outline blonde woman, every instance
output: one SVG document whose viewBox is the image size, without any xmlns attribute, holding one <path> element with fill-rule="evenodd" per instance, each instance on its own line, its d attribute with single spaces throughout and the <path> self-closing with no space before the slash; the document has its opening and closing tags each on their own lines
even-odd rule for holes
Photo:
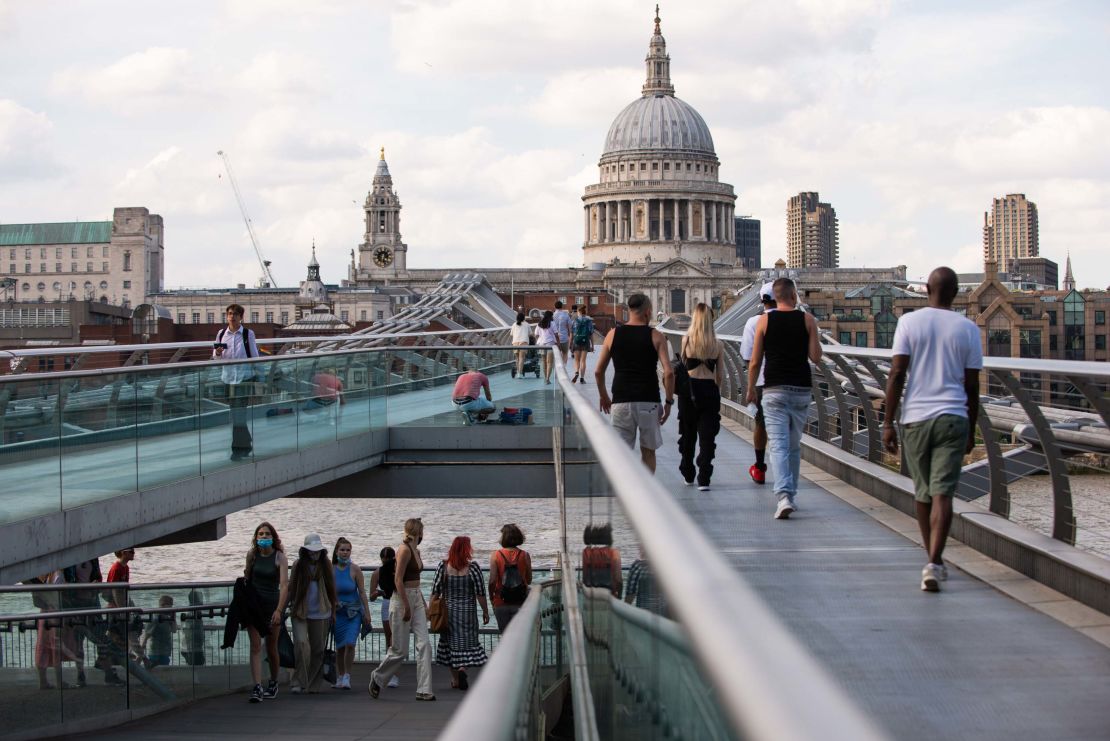
<svg viewBox="0 0 1110 741">
<path fill-rule="evenodd" d="M 407 656 L 410 631 L 415 638 L 417 681 L 416 701 L 434 701 L 436 697 L 432 691 L 431 678 L 431 663 L 432 659 L 425 602 L 420 587 L 420 580 L 423 563 L 418 546 L 421 542 L 424 528 L 420 518 L 411 518 L 404 523 L 403 541 L 398 549 L 395 571 L 395 590 L 390 600 L 390 621 L 392 628 L 392 639 L 386 656 L 372 674 L 368 689 L 370 696 L 377 699 L 383 686 L 391 680 Z"/>
<path fill-rule="evenodd" d="M 712 313 L 706 304 L 698 303 L 694 310 L 690 326 L 681 343 L 681 356 L 689 375 L 689 393 L 676 393 L 678 400 L 680 471 L 688 487 L 696 482 L 700 491 L 709 491 L 713 468 L 712 463 L 715 453 L 715 440 L 720 428 L 720 386 L 723 380 L 722 345 L 714 333 Z M 698 451 L 695 469 L 695 447 Z"/>
</svg>

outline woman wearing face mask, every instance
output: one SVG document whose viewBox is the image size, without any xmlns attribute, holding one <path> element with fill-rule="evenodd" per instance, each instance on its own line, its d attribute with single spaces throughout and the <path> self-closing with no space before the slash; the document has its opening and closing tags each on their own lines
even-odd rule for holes
<svg viewBox="0 0 1110 741">
<path fill-rule="evenodd" d="M 276 615 L 279 619 L 286 604 L 290 604 L 296 662 L 295 674 L 290 692 L 294 694 L 317 693 L 323 681 L 323 662 L 328 633 L 335 615 L 336 595 L 333 571 L 327 559 L 327 552 L 318 534 L 309 533 L 306 537 L 291 575 L 281 594 Z"/>
<path fill-rule="evenodd" d="M 363 575 L 360 568 L 351 561 L 352 543 L 345 538 L 339 537 L 333 551 L 333 561 L 334 579 L 337 601 L 334 633 L 338 676 L 334 688 L 350 690 L 350 671 L 354 661 L 355 648 L 363 624 L 369 628 L 371 621 Z"/>
<path fill-rule="evenodd" d="M 248 624 L 247 628 L 250 640 L 250 666 L 254 686 L 250 698 L 250 702 L 261 702 L 263 698 L 272 699 L 277 696 L 278 690 L 279 655 L 277 646 L 281 620 L 278 604 L 281 593 L 286 589 L 288 565 L 281 541 L 276 530 L 269 522 L 263 522 L 256 527 L 246 559 L 245 576 L 259 603 L 259 612 L 270 617 L 269 633 L 262 634 L 257 627 Z M 264 640 L 270 677 L 265 691 L 261 684 L 261 657 Z"/>
<path fill-rule="evenodd" d="M 392 640 L 386 656 L 372 674 L 368 689 L 371 697 L 378 699 L 382 687 L 391 679 L 407 656 L 410 630 L 415 639 L 416 646 L 417 684 L 416 699 L 422 701 L 435 701 L 431 683 L 431 651 L 429 639 L 426 606 L 420 587 L 420 576 L 424 565 L 418 547 L 423 537 L 423 525 L 420 518 L 411 518 L 404 523 L 403 542 L 397 550 L 397 559 L 395 569 L 395 590 L 390 600 L 390 621 L 392 625 Z"/>
</svg>

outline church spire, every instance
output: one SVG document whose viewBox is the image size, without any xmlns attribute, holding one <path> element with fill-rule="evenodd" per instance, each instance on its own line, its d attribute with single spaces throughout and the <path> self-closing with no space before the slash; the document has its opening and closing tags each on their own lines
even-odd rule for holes
<svg viewBox="0 0 1110 741">
<path fill-rule="evenodd" d="M 1066 291 L 1072 291 L 1076 289 L 1076 283 L 1073 274 L 1071 261 L 1069 252 L 1066 259 L 1066 267 L 1063 288 Z"/>
<path fill-rule="evenodd" d="M 649 43 L 649 51 L 645 60 L 646 64 L 646 80 L 642 89 L 643 97 L 651 96 L 674 95 L 674 89 L 670 77 L 670 58 L 666 51 L 666 42 L 661 33 L 661 20 L 659 14 L 659 6 L 656 4 L 656 15 L 654 19 L 654 34 Z"/>
</svg>

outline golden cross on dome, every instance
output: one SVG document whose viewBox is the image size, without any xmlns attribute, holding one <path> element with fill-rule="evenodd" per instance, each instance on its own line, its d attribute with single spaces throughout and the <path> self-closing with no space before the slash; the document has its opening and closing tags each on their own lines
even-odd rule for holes
<svg viewBox="0 0 1110 741">
<path fill-rule="evenodd" d="M 654 20 L 655 24 L 655 33 L 657 34 L 661 33 L 660 24 L 661 20 L 659 16 L 659 6 L 657 3 L 655 8 L 656 12 Z"/>
<path fill-rule="evenodd" d="M 382 146 L 380 150 L 380 160 L 384 161 L 384 146 Z"/>
</svg>

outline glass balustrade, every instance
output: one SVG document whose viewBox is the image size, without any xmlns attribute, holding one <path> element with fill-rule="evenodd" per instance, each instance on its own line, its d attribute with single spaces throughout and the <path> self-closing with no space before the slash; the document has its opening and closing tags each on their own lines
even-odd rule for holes
<svg viewBox="0 0 1110 741">
<path fill-rule="evenodd" d="M 58 375 L 0 376 L 0 476 L 5 483 L 0 493 L 0 523 L 12 523 L 145 490 L 361 436 L 368 437 L 367 454 L 387 449 L 390 426 L 435 428 L 462 427 L 468 422 L 452 402 L 452 387 L 461 370 L 475 367 L 489 375 L 496 412 L 487 424 L 502 424 L 501 410 L 529 408 L 532 426 L 553 426 L 552 389 L 537 378 L 514 378 L 514 351 L 480 346 L 402 347 L 267 357 L 247 361 L 148 366 Z"/>
</svg>

